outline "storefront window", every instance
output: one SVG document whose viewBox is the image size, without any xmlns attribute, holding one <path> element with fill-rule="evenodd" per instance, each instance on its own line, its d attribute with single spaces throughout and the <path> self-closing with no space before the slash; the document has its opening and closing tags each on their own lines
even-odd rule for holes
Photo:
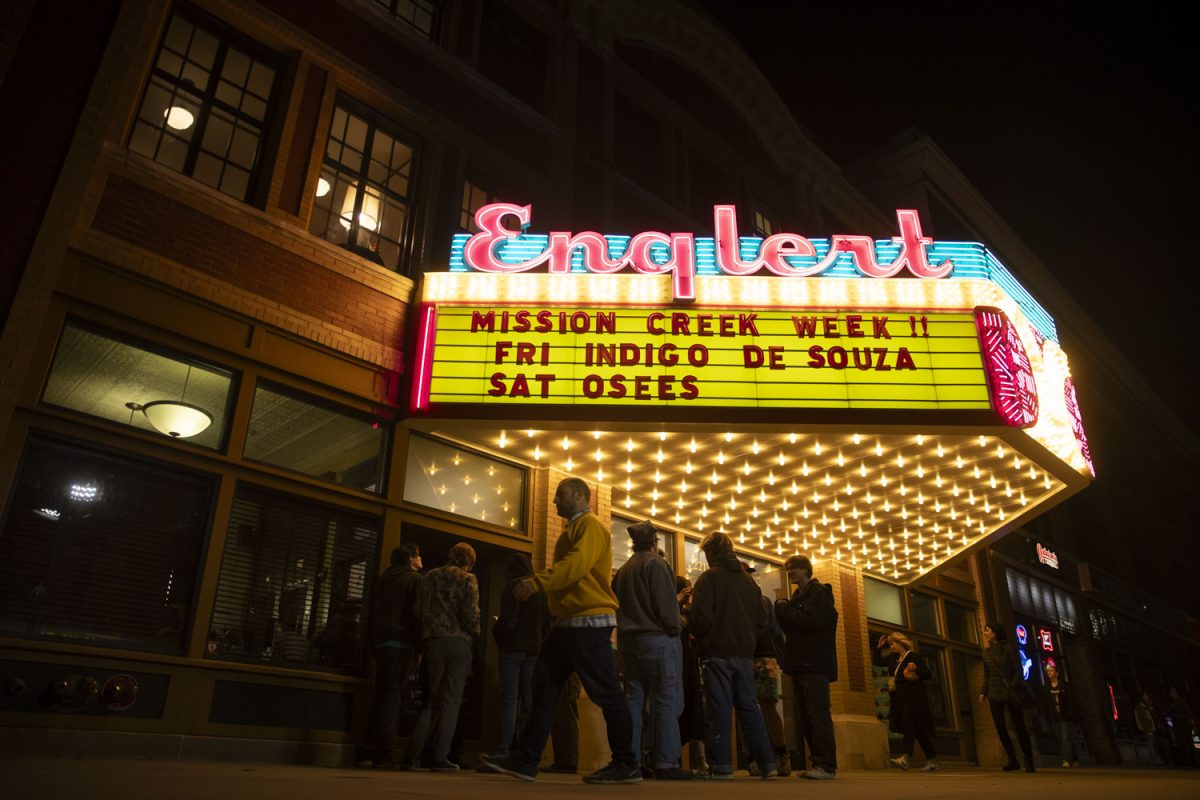
<svg viewBox="0 0 1200 800">
<path fill-rule="evenodd" d="M 375 574 L 380 520 L 242 486 L 234 499 L 208 637 L 207 654 L 213 658 L 348 672 L 358 671 L 365 650 L 366 624 L 369 614 L 370 585 Z"/>
<path fill-rule="evenodd" d="M 640 521 L 613 515 L 612 520 L 612 564 L 615 571 L 633 555 L 633 547 L 627 529 Z M 667 562 L 673 566 L 673 542 L 674 534 L 660 529 L 658 535 L 658 547 L 662 552 Z"/>
<path fill-rule="evenodd" d="M 942 635 L 937 610 L 937 598 L 918 592 L 910 592 L 910 600 L 912 619 L 912 627 L 918 632 L 936 635 Z"/>
<path fill-rule="evenodd" d="M 183 655 L 201 551 L 208 526 L 214 490 L 213 479 L 161 464 L 92 450 L 81 445 L 35 438 L 30 441 L 12 491 L 0 539 L 0 632 L 4 635 Z"/>
<path fill-rule="evenodd" d="M 756 570 L 751 575 L 759 586 L 765 596 L 773 600 L 777 597 L 776 593 L 784 584 L 781 566 L 737 551 L 736 555 L 739 560 L 747 563 Z M 697 579 L 709 566 L 706 558 L 699 545 L 702 540 L 684 537 L 684 567 L 683 574 L 694 583 Z"/>
<path fill-rule="evenodd" d="M 947 601 L 945 605 L 948 638 L 955 641 L 978 644 L 978 628 L 976 614 L 973 608 L 956 603 Z"/>
<path fill-rule="evenodd" d="M 936 726 L 941 727 L 953 727 L 946 674 L 945 660 L 946 654 L 944 648 L 921 643 L 918 648 L 919 654 L 924 660 L 926 665 L 930 672 L 930 677 L 927 683 L 927 691 L 933 719 Z"/>
<path fill-rule="evenodd" d="M 901 626 L 905 625 L 903 607 L 903 597 L 901 588 L 869 577 L 864 577 L 864 587 L 867 617 Z"/>
<path fill-rule="evenodd" d="M 244 453 L 245 457 L 345 486 L 376 493 L 381 492 L 387 438 L 385 425 L 370 416 L 334 406 L 317 399 L 266 381 L 259 381 L 255 391 L 254 401 Z"/>
<path fill-rule="evenodd" d="M 123 341 L 113 334 L 89 329 L 68 321 L 63 331 L 42 399 L 47 403 L 210 449 L 223 447 L 233 379 L 231 371 L 187 359 L 177 354 Z"/>
<path fill-rule="evenodd" d="M 518 531 L 524 530 L 525 469 L 449 443 L 412 433 L 409 440 L 404 496 L 406 501 Z"/>
</svg>

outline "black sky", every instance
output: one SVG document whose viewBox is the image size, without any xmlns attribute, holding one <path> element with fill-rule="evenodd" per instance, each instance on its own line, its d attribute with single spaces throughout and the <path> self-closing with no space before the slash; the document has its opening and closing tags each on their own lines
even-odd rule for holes
<svg viewBox="0 0 1200 800">
<path fill-rule="evenodd" d="M 739 39 L 819 146 L 843 166 L 887 143 L 895 134 L 914 126 L 938 144 L 1075 297 L 1193 432 L 1200 431 L 1200 354 L 1194 334 L 1198 260 L 1197 150 L 1200 146 L 1193 33 L 1178 6 L 1148 4 L 1070 6 L 956 3 L 782 2 L 727 2 L 707 0 L 701 4 Z"/>
</svg>

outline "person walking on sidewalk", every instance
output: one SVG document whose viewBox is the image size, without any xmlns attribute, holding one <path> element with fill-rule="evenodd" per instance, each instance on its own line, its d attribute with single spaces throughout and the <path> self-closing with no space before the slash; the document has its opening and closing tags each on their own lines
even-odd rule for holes
<svg viewBox="0 0 1200 800">
<path fill-rule="evenodd" d="M 678 722 L 683 706 L 681 624 L 673 570 L 656 551 L 657 529 L 647 520 L 627 528 L 635 552 L 613 577 L 613 588 L 618 600 L 617 620 L 618 648 L 625 670 L 625 692 L 633 722 L 632 752 L 641 754 L 641 721 L 643 706 L 649 700 L 654 736 L 654 774 L 658 780 L 684 780 L 693 778 L 692 771 L 681 769 L 681 746 Z"/>
<path fill-rule="evenodd" d="M 1038 702 L 1038 712 L 1049 724 L 1057 739 L 1062 760 L 1061 767 L 1068 768 L 1078 765 L 1078 756 L 1074 742 L 1074 714 L 1068 685 L 1062 678 L 1056 664 L 1050 659 L 1045 666 L 1046 681 L 1039 691 Z"/>
<path fill-rule="evenodd" d="M 784 562 L 789 581 L 797 587 L 790 599 L 776 601 L 776 615 L 787 639 L 784 671 L 792 677 L 795 713 L 809 751 L 811 768 L 800 776 L 822 781 L 834 778 L 837 772 L 836 741 L 834 736 L 829 685 L 837 680 L 836 630 L 839 616 L 834 604 L 832 586 L 813 578 L 811 561 L 804 555 L 794 555 Z"/>
<path fill-rule="evenodd" d="M 758 764 L 763 780 L 778 775 L 775 756 L 757 700 L 752 661 L 758 635 L 768 625 L 768 616 L 761 600 L 761 590 L 751 577 L 745 573 L 733 550 L 732 540 L 724 532 L 714 532 L 705 537 L 700 546 L 710 566 L 695 582 L 690 626 L 698 647 L 705 693 L 709 756 L 713 779 L 732 779 L 734 763 L 731 738 L 732 718 L 735 710 L 751 756 Z"/>
<path fill-rule="evenodd" d="M 983 654 L 984 674 L 984 684 L 979 695 L 979 704 L 988 704 L 996 730 L 1007 756 L 1004 772 L 1021 769 L 1003 716 L 1006 710 L 1017 736 L 1025 762 L 1026 772 L 1035 772 L 1031 741 L 1025 724 L 1022 703 L 1015 693 L 1024 679 L 1016 650 L 1008 640 L 1004 628 L 997 623 L 987 623 L 983 629 L 984 650 Z"/>
<path fill-rule="evenodd" d="M 880 637 L 877 644 L 881 660 L 890 667 L 888 687 L 890 698 L 889 730 L 903 735 L 903 752 L 899 757 L 890 759 L 892 765 L 908 771 L 914 751 L 914 740 L 920 744 L 927 761 L 921 771 L 935 771 L 939 768 L 933 743 L 936 733 L 929 702 L 926 684 L 931 675 L 923 661 L 913 651 L 912 641 L 898 631 Z"/>
<path fill-rule="evenodd" d="M 611 587 L 612 562 L 611 534 L 589 509 L 590 488 L 579 478 L 567 478 L 558 485 L 553 501 L 557 514 L 568 521 L 556 542 L 552 566 L 518 583 L 512 593 L 523 602 L 539 592 L 544 593 L 554 622 L 535 667 L 535 693 L 533 707 L 518 746 L 508 758 L 493 759 L 485 756 L 482 762 L 492 770 L 532 782 L 536 777 L 541 756 L 552 728 L 562 689 L 570 674 L 576 671 L 589 697 L 603 712 L 612 760 L 607 766 L 582 778 L 586 783 L 601 784 L 637 783 L 642 780 L 639 761 L 632 748 L 633 730 L 628 705 L 620 686 L 610 642 L 616 623 L 617 601 Z"/>
</svg>

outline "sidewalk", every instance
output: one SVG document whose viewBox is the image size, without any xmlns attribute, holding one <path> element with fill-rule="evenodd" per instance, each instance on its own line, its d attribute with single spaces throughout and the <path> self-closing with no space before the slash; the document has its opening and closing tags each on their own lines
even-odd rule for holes
<svg viewBox="0 0 1200 800">
<path fill-rule="evenodd" d="M 7 800 L 30 800 L 34 798 L 116 800 L 318 800 L 396 798 L 478 798 L 482 800 L 526 800 L 563 797 L 635 799 L 688 797 L 718 800 L 753 793 L 754 799 L 789 798 L 852 800 L 970 798 L 1052 797 L 1056 800 L 1096 800 L 1100 798 L 1200 798 L 1200 771 L 1125 768 L 1045 769 L 1033 775 L 972 768 L 946 769 L 934 774 L 873 771 L 842 772 L 834 781 L 818 782 L 791 777 L 765 781 L 739 773 L 733 782 L 644 782 L 638 785 L 608 787 L 582 784 L 577 776 L 547 775 L 530 784 L 504 776 L 474 773 L 382 773 L 378 771 L 260 764 L 124 760 L 10 759 L 0 757 L 0 795 Z"/>
</svg>

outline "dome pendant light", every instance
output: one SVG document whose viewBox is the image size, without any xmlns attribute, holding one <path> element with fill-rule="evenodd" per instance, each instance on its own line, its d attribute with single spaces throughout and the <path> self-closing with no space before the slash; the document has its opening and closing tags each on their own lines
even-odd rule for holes
<svg viewBox="0 0 1200 800">
<path fill-rule="evenodd" d="M 160 432 L 173 438 L 188 438 L 198 435 L 210 427 L 213 421 L 211 414 L 201 407 L 184 401 L 192 369 L 189 364 L 188 370 L 180 400 L 157 400 L 142 404 L 134 402 L 126 403 L 131 412 L 141 411 L 153 427 Z"/>
</svg>

